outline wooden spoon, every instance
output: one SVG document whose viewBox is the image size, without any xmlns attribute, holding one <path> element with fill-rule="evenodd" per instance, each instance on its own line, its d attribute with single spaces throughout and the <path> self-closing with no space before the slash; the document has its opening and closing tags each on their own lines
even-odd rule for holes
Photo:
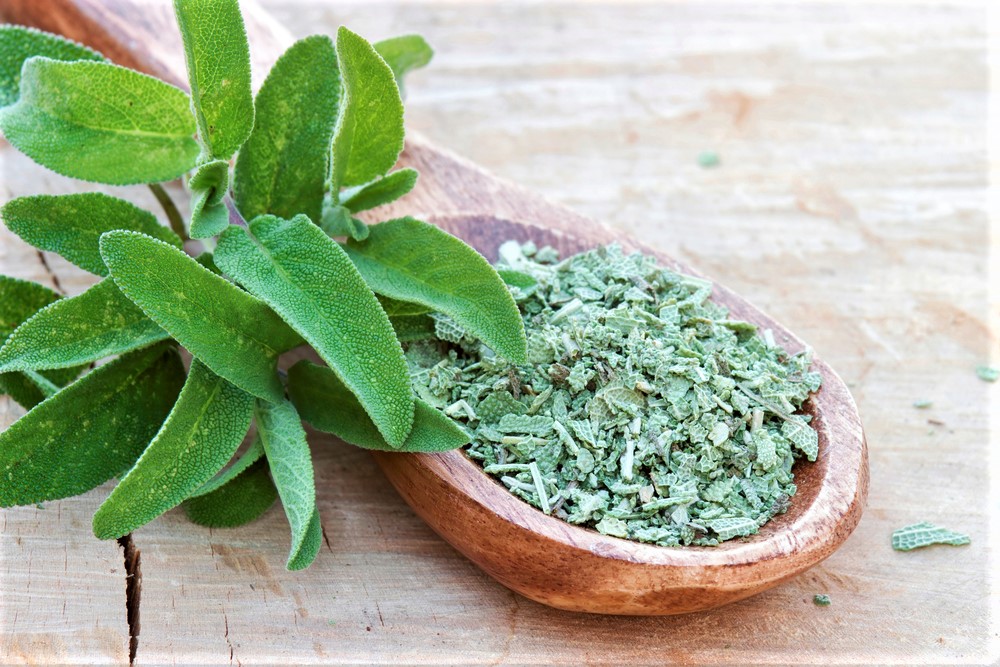
<svg viewBox="0 0 1000 667">
<path fill-rule="evenodd" d="M 860 519 L 868 489 L 867 447 L 857 409 L 841 378 L 819 358 L 813 366 L 823 377 L 822 387 L 804 406 L 819 434 L 819 456 L 815 463 L 800 462 L 793 468 L 798 489 L 788 512 L 771 520 L 754 536 L 711 547 L 665 548 L 614 538 L 549 517 L 511 494 L 460 451 L 424 455 L 376 453 L 374 458 L 403 498 L 435 531 L 499 582 L 538 602 L 568 610 L 614 614 L 669 615 L 708 609 L 753 595 L 798 574 L 829 556 L 849 535 Z M 412 195 L 378 211 L 379 220 L 402 214 L 425 214 L 435 224 L 464 239 L 493 261 L 501 242 L 511 239 L 556 247 L 563 256 L 612 242 L 656 256 L 665 266 L 692 275 L 696 272 L 599 224 L 497 178 L 412 134 L 400 163 L 420 170 L 420 183 Z M 169 1 L 136 3 L 123 0 L 6 0 L 0 9 L 2 19 L 64 34 L 98 49 L 116 61 L 181 85 L 185 78 L 182 52 Z M 290 42 L 290 36 L 252 2 L 243 2 L 258 78 Z M 716 284 L 713 299 L 728 308 L 733 316 L 772 331 L 776 341 L 794 353 L 805 344 L 777 322 L 725 287 Z"/>
</svg>

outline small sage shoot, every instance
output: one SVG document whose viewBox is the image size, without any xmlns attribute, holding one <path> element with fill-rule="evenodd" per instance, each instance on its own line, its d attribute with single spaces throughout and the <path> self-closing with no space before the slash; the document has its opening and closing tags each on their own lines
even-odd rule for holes
<svg viewBox="0 0 1000 667">
<path fill-rule="evenodd" d="M 161 204 L 169 228 L 153 213 L 105 193 L 24 196 L 5 203 L 0 212 L 8 229 L 40 250 L 55 253 L 100 279 L 81 293 L 66 299 L 40 285 L 0 275 L 0 390 L 29 411 L 0 435 L 0 506 L 34 504 L 86 492 L 115 478 L 120 480 L 94 515 L 93 532 L 100 539 L 120 538 L 180 504 L 194 523 L 219 528 L 238 526 L 259 517 L 279 499 L 291 528 L 288 569 L 306 568 L 317 556 L 323 537 L 313 466 L 302 419 L 365 448 L 415 452 L 451 450 L 468 442 L 467 432 L 413 392 L 401 342 L 423 338 L 434 329 L 431 309 L 456 321 L 501 356 L 520 363 L 528 357 L 522 321 L 501 276 L 467 244 L 413 218 L 381 222 L 376 210 L 414 190 L 419 174 L 396 164 L 404 145 L 402 78 L 430 61 L 432 50 L 421 37 L 410 35 L 373 44 L 343 27 L 334 39 L 318 35 L 297 41 L 279 58 L 254 97 L 248 40 L 237 0 L 174 0 L 191 92 L 118 65 L 76 42 L 20 26 L 0 26 L 0 130 L 11 144 L 39 164 L 66 177 L 112 185 L 147 184 Z M 327 366 L 297 365 L 286 373 L 280 356 L 307 344 Z M 182 178 L 192 198 L 186 221 L 161 182 Z M 185 372 L 180 348 L 193 359 Z M 247 450 L 240 449 L 249 432 L 255 437 Z"/>
</svg>

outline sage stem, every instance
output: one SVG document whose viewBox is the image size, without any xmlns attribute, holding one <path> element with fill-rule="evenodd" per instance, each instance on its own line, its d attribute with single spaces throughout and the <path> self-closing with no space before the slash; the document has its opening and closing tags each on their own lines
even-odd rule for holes
<svg viewBox="0 0 1000 667">
<path fill-rule="evenodd" d="M 148 186 L 162 207 L 168 219 L 171 228 L 184 242 L 189 240 L 182 216 L 170 196 L 159 183 L 153 183 Z"/>
</svg>

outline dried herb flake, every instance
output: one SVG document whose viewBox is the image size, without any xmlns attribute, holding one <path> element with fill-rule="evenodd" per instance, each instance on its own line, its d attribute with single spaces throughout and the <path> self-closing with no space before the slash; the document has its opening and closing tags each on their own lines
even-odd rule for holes
<svg viewBox="0 0 1000 667">
<path fill-rule="evenodd" d="M 500 248 L 500 274 L 517 276 L 507 284 L 522 315 L 528 338 L 528 363 L 515 365 L 478 341 L 451 318 L 434 313 L 436 337 L 407 344 L 407 357 L 416 393 L 466 426 L 473 438 L 466 453 L 517 496 L 545 512 L 606 534 L 661 545 L 708 545 L 753 534 L 774 515 L 785 511 L 796 490 L 791 469 L 797 458 L 816 459 L 819 439 L 807 416 L 795 413 L 820 383 L 820 375 L 810 371 L 810 353 L 790 354 L 775 344 L 769 331 L 758 335 L 753 325 L 728 319 L 727 311 L 710 300 L 711 283 L 658 268 L 654 259 L 609 246 L 560 261 L 554 249 L 507 243 Z"/>
</svg>

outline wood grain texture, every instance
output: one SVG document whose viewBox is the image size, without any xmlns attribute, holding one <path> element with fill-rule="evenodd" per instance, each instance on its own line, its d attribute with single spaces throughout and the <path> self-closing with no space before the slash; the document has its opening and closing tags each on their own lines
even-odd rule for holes
<svg viewBox="0 0 1000 667">
<path fill-rule="evenodd" d="M 373 39 L 410 31 L 422 32 L 439 50 L 433 66 L 411 79 L 408 126 L 505 177 L 637 236 L 740 292 L 807 340 L 845 378 L 859 404 L 871 446 L 872 486 L 865 518 L 844 547 L 816 568 L 766 593 L 717 611 L 667 618 L 598 617 L 554 611 L 514 595 L 485 576 L 425 527 L 385 484 L 368 455 L 312 433 L 328 547 L 306 574 L 284 573 L 285 520 L 273 510 L 255 525 L 223 533 L 195 528 L 175 512 L 134 535 L 143 553 L 142 627 L 137 662 L 457 663 L 923 663 L 996 661 L 997 627 L 988 614 L 998 575 L 989 562 L 988 452 L 998 445 L 988 419 L 997 406 L 997 386 L 977 381 L 972 370 L 998 351 L 987 319 L 998 303 L 987 291 L 988 268 L 997 248 L 987 220 L 987 26 L 985 5 L 956 7 L 691 3 L 556 4 L 412 2 L 340 3 L 304 0 L 266 4 L 295 35 L 332 31 L 341 22 Z M 55 559 L 27 562 L 8 530 L 2 532 L 5 548 L 4 601 L 31 582 L 33 623 L 62 628 L 67 654 L 83 660 L 89 646 L 59 614 L 63 601 L 79 622 L 110 624 L 110 603 L 86 615 Z M 923 518 L 970 533 L 973 545 L 900 554 L 888 548 L 892 529 Z M 76 186 L 3 149 L 4 198 Z M 44 278 L 34 252 L 8 234 L 0 239 L 0 271 Z M 116 548 L 89 538 L 89 513 L 81 509 L 75 554 Z M 502 217 L 523 218 L 522 199 L 495 196 L 491 204 Z M 89 279 L 50 255 L 53 272 L 72 287 Z M 710 149 L 721 153 L 720 167 L 701 170 L 696 155 Z M 54 538 L 49 521 L 35 529 L 61 552 L 67 534 Z M 814 607 L 813 593 L 829 593 L 832 607 Z M 910 406 L 918 398 L 935 401 L 929 412 Z M 420 161 L 419 144 L 411 144 L 410 160 Z M 412 199 L 400 208 L 424 212 Z"/>
</svg>

